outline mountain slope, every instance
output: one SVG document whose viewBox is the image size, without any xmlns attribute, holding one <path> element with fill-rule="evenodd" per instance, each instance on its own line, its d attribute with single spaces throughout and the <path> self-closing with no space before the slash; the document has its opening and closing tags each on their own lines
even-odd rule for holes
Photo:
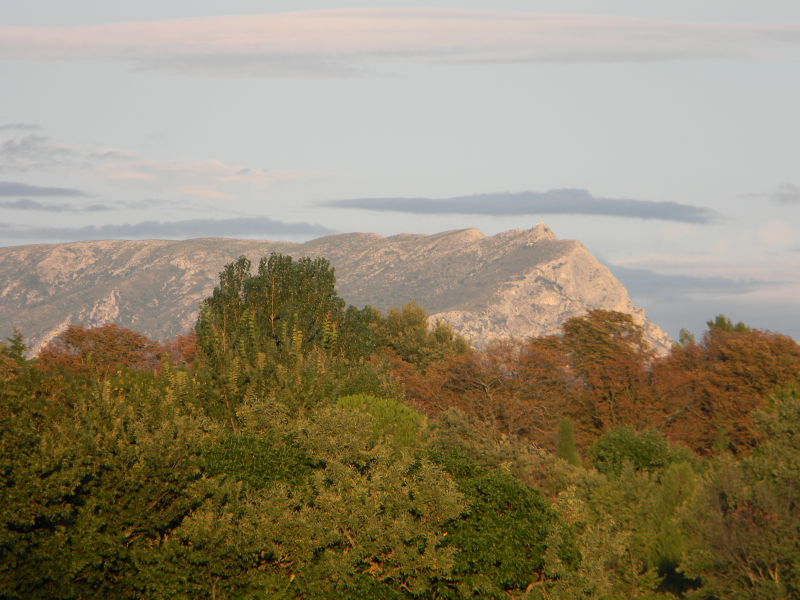
<svg viewBox="0 0 800 600">
<path fill-rule="evenodd" d="M 577 240 L 559 240 L 545 224 L 529 230 L 512 230 L 488 238 L 476 229 L 446 232 L 431 236 L 403 234 L 387 238 L 372 234 L 355 233 L 329 236 L 301 244 L 285 242 L 220 239 L 201 239 L 182 241 L 109 241 L 0 248 L 0 334 L 5 335 L 16 325 L 37 348 L 73 322 L 96 325 L 112 321 L 158 338 L 172 337 L 193 327 L 200 301 L 210 293 L 223 266 L 243 254 L 254 262 L 274 251 L 299 256 L 324 256 L 336 267 L 337 285 L 342 298 L 359 307 L 369 304 L 384 309 L 414 300 L 427 309 L 432 319 L 441 318 L 479 345 L 493 339 L 555 333 L 565 320 L 596 308 L 630 313 L 644 328 L 655 348 L 664 353 L 671 340 L 645 317 L 643 311 L 634 307 L 622 285 Z"/>
</svg>

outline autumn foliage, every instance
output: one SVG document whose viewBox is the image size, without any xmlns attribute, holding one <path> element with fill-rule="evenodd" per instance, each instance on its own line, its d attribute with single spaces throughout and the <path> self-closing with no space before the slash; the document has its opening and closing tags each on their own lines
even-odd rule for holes
<svg viewBox="0 0 800 600">
<path fill-rule="evenodd" d="M 800 371 L 800 346 L 787 336 L 748 328 L 742 325 L 726 327 L 709 322 L 710 329 L 698 344 L 690 340 L 663 357 L 656 357 L 644 338 L 642 329 L 626 314 L 593 309 L 584 317 L 569 319 L 562 327 L 562 335 L 524 340 L 505 340 L 488 344 L 484 350 L 473 350 L 430 364 L 424 374 L 390 353 L 393 374 L 404 384 L 410 402 L 434 416 L 453 406 L 486 422 L 497 435 L 522 435 L 545 447 L 554 448 L 557 421 L 566 417 L 575 425 L 576 440 L 585 446 L 592 443 L 604 432 L 624 425 L 638 430 L 655 429 L 703 454 L 724 448 L 743 453 L 758 443 L 752 413 L 775 388 L 793 380 Z"/>
<path fill-rule="evenodd" d="M 716 448 L 730 447 L 736 453 L 753 447 L 758 441 L 752 414 L 775 388 L 792 380 L 800 371 L 800 346 L 790 338 L 784 335 L 756 330 L 730 331 L 712 328 L 704 336 L 701 342 L 678 346 L 666 357 L 654 363 L 652 371 L 652 384 L 655 405 L 660 409 L 658 426 L 672 439 L 680 440 L 696 450 L 706 451 Z"/>
<path fill-rule="evenodd" d="M 244 258 L 225 268 L 213 296 L 204 303 L 196 331 L 161 343 L 116 325 L 67 328 L 33 360 L 19 332 L 0 344 L 0 599 L 144 598 L 429 599 L 662 598 L 791 600 L 800 596 L 800 348 L 791 338 L 717 318 L 697 341 L 685 331 L 667 356 L 655 356 L 631 315 L 597 310 L 566 322 L 557 336 L 499 341 L 474 349 L 442 322 L 430 323 L 424 310 L 413 303 L 387 312 L 346 306 L 337 296 L 329 263 L 274 255 L 261 261 L 257 275 Z"/>
<path fill-rule="evenodd" d="M 413 303 L 382 316 L 376 312 L 369 327 L 379 358 L 387 363 L 394 380 L 403 387 L 406 403 L 434 417 L 454 407 L 487 423 L 496 438 L 520 435 L 544 447 L 555 448 L 558 421 L 567 417 L 574 425 L 576 442 L 588 447 L 605 432 L 623 425 L 641 431 L 652 428 L 704 455 L 727 448 L 736 453 L 747 452 L 759 443 L 752 414 L 775 388 L 786 384 L 800 373 L 800 346 L 787 336 L 753 329 L 718 318 L 698 342 L 688 337 L 667 355 L 657 358 L 630 315 L 598 310 L 566 321 L 559 336 L 490 342 L 483 350 L 471 349 L 442 322 L 429 330 L 424 311 Z M 94 328 L 73 325 L 53 339 L 39 354 L 37 368 L 103 376 L 122 368 L 160 371 L 165 356 L 174 367 L 189 366 L 197 359 L 198 345 L 194 331 L 160 343 L 113 323 Z"/>
</svg>

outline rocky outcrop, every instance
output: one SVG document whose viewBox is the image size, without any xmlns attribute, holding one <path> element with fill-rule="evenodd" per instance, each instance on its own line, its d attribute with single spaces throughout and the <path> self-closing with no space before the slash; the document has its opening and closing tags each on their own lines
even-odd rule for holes
<svg viewBox="0 0 800 600">
<path fill-rule="evenodd" d="M 529 230 L 512 230 L 488 238 L 476 229 L 446 232 L 431 236 L 403 234 L 386 238 L 373 234 L 356 233 L 330 236 L 302 244 L 250 240 L 204 239 L 181 241 L 112 241 L 0 248 L 0 334 L 5 335 L 16 325 L 37 348 L 71 323 L 98 325 L 111 321 L 159 339 L 187 331 L 196 319 L 199 303 L 211 292 L 224 265 L 244 254 L 256 264 L 260 257 L 279 252 L 296 256 L 324 256 L 335 266 L 340 295 L 355 306 L 373 305 L 384 310 L 414 300 L 427 309 L 432 319 L 444 319 L 478 346 L 495 339 L 556 333 L 565 320 L 594 308 L 627 312 L 644 327 L 649 340 L 659 352 L 666 352 L 671 342 L 667 336 L 646 319 L 642 310 L 634 307 L 623 286 L 578 241 L 558 239 L 544 223 Z"/>
<path fill-rule="evenodd" d="M 447 321 L 456 331 L 480 344 L 493 340 L 514 337 L 519 338 L 556 334 L 563 323 L 570 318 L 584 315 L 591 309 L 611 310 L 631 314 L 637 324 L 643 327 L 647 339 L 659 354 L 667 353 L 673 341 L 646 317 L 643 310 L 634 306 L 622 284 L 578 242 L 556 245 L 557 251 L 537 262 L 533 262 L 521 275 L 499 285 L 493 299 L 488 305 L 474 310 L 448 310 L 431 315 L 431 320 L 440 319 Z M 534 251 L 540 252 L 558 240 L 548 229 L 542 227 L 539 231 L 535 229 L 520 237 L 523 242 L 522 253 Z"/>
</svg>

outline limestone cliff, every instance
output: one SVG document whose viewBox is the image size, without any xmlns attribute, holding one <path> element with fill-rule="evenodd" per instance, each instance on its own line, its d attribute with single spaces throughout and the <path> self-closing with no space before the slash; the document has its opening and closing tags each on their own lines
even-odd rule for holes
<svg viewBox="0 0 800 600">
<path fill-rule="evenodd" d="M 432 319 L 442 318 L 479 346 L 493 339 L 555 333 L 565 320 L 594 308 L 627 312 L 644 327 L 649 340 L 660 353 L 669 349 L 670 339 L 646 318 L 642 310 L 634 307 L 623 286 L 578 241 L 558 239 L 548 227 L 542 224 L 529 230 L 512 230 L 488 238 L 476 229 L 446 232 L 432 236 L 404 234 L 387 238 L 372 234 L 355 233 L 329 236 L 302 244 L 250 240 L 204 239 L 181 241 L 110 241 L 0 248 L 0 335 L 7 335 L 14 325 L 38 348 L 71 323 L 96 325 L 111 321 L 161 339 L 187 331 L 194 323 L 200 301 L 212 291 L 223 266 L 243 254 L 255 262 L 273 251 L 295 256 L 325 256 L 335 267 L 340 295 L 356 306 L 371 304 L 384 310 L 414 300 L 427 309 Z"/>
</svg>

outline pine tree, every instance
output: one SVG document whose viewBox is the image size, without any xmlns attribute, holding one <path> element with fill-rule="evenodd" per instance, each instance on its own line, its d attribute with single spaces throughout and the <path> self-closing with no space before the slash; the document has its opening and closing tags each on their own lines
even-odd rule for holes
<svg viewBox="0 0 800 600">
<path fill-rule="evenodd" d="M 581 466 L 582 462 L 577 452 L 575 444 L 573 426 L 570 420 L 566 419 L 561 419 L 558 424 L 557 457 L 566 461 L 573 466 Z"/>
</svg>

